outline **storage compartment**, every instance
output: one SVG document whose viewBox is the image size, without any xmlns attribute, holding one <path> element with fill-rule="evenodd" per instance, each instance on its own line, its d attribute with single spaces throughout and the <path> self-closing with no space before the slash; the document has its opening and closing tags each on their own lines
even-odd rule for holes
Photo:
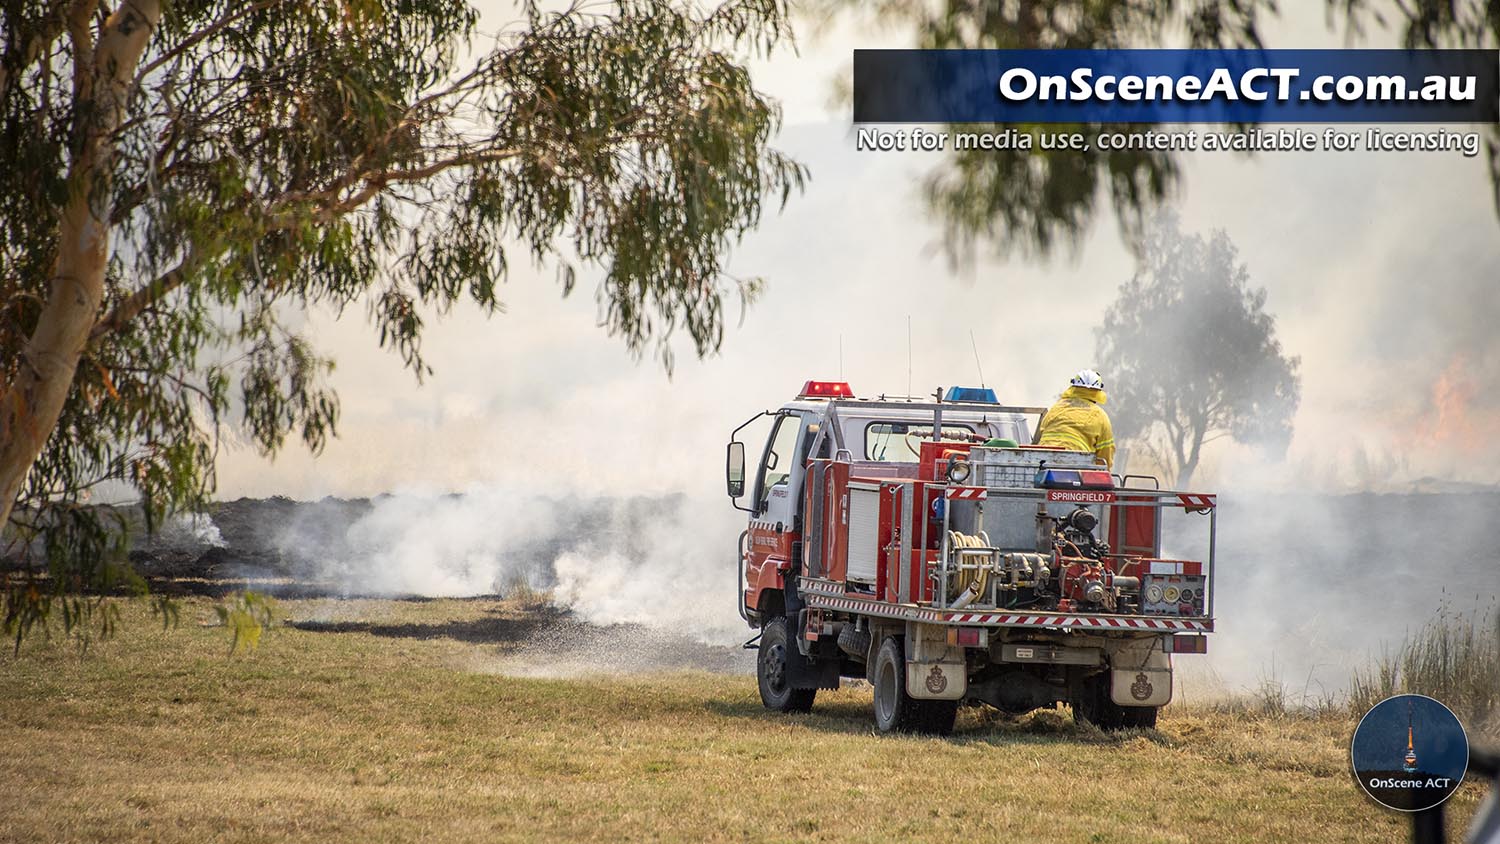
<svg viewBox="0 0 1500 844">
<path fill-rule="evenodd" d="M 848 551 L 846 577 L 848 581 L 871 585 L 875 585 L 879 553 L 879 516 L 880 510 L 879 487 L 871 484 L 850 483 L 848 489 Z"/>
</svg>

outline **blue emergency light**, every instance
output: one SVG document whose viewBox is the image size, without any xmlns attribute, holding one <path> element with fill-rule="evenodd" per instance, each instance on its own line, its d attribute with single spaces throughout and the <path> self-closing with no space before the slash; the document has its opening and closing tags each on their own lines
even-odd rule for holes
<svg viewBox="0 0 1500 844">
<path fill-rule="evenodd" d="M 952 402 L 968 402 L 998 404 L 998 399 L 995 392 L 992 388 L 958 387 L 950 387 L 946 395 L 946 400 Z"/>
<path fill-rule="evenodd" d="M 1111 474 L 1107 471 L 1041 468 L 1036 474 L 1034 481 L 1034 487 L 1048 489 L 1114 489 L 1114 483 Z"/>
</svg>

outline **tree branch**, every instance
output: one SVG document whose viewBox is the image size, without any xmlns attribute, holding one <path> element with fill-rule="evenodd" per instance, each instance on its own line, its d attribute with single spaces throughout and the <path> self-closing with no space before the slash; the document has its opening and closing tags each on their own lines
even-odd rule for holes
<svg viewBox="0 0 1500 844">
<path fill-rule="evenodd" d="M 184 283 L 202 260 L 202 253 L 195 248 L 189 250 L 188 255 L 177 265 L 149 283 L 133 292 L 117 303 L 105 317 L 97 322 L 89 333 L 89 342 L 93 343 L 103 336 L 124 327 L 146 309 L 155 304 Z"/>
<path fill-rule="evenodd" d="M 172 49 L 167 51 L 141 68 L 136 75 L 132 85 L 138 85 L 157 69 L 204 41 L 218 34 L 244 17 L 280 4 L 285 0 L 260 0 L 260 2 L 249 4 L 238 8 L 199 30 Z"/>
<path fill-rule="evenodd" d="M 74 0 L 67 16 L 67 29 L 74 53 L 73 60 L 73 99 L 76 104 L 92 99 L 92 87 L 94 64 L 94 44 L 91 28 L 91 19 L 97 3 L 92 0 Z"/>
<path fill-rule="evenodd" d="M 39 56 L 43 49 L 51 45 L 62 33 L 66 26 L 64 11 L 70 0 L 54 0 L 47 13 L 42 19 L 43 25 L 18 45 L 11 39 L 21 33 L 20 22 L 7 20 L 7 28 L 12 38 L 8 38 L 4 58 L 0 62 L 0 101 L 7 100 L 11 77 L 9 68 L 13 66 L 22 73 Z"/>
<path fill-rule="evenodd" d="M 519 155 L 521 150 L 509 148 L 459 154 L 421 167 L 361 174 L 323 191 L 286 194 L 274 203 L 264 231 L 275 231 L 295 226 L 295 205 L 314 204 L 313 217 L 317 222 L 329 222 L 362 206 L 389 185 L 423 181 L 447 169 L 502 161 Z M 204 259 L 206 251 L 194 246 L 179 264 L 125 297 L 103 318 L 96 323 L 89 335 L 90 343 L 125 326 L 146 310 L 183 284 Z M 342 185 L 362 182 L 366 183 L 359 191 L 345 199 L 338 199 L 336 193 Z"/>
<path fill-rule="evenodd" d="M 320 222 L 329 222 L 362 206 L 390 185 L 423 181 L 446 170 L 502 161 L 522 155 L 521 149 L 505 148 L 475 152 L 465 152 L 419 167 L 346 175 L 329 188 L 319 191 L 287 193 L 274 202 L 270 216 L 273 221 L 268 230 L 284 229 L 295 225 L 293 211 L 297 206 L 313 205 L 313 220 Z M 340 199 L 337 193 L 345 188 L 362 182 L 364 186 L 350 196 Z"/>
</svg>

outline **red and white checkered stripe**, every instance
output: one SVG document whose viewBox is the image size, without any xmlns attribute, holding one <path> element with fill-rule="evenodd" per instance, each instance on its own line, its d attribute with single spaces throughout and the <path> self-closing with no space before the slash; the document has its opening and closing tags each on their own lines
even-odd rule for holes
<svg viewBox="0 0 1500 844">
<path fill-rule="evenodd" d="M 1125 616 L 1097 616 L 1062 614 L 1029 614 L 994 612 L 958 612 L 890 604 L 885 602 L 838 596 L 804 590 L 804 599 L 809 607 L 838 610 L 929 623 L 979 625 L 1014 627 L 1074 628 L 1110 630 L 1144 630 L 1210 632 L 1214 628 L 1211 620 Z"/>
<path fill-rule="evenodd" d="M 1199 494 L 1179 493 L 1178 498 L 1183 507 L 1192 510 L 1204 510 L 1213 509 L 1216 505 L 1216 496 L 1211 494 Z"/>
<path fill-rule="evenodd" d="M 987 500 L 987 489 L 982 487 L 952 486 L 947 488 L 945 492 L 945 498 L 952 500 Z"/>
</svg>

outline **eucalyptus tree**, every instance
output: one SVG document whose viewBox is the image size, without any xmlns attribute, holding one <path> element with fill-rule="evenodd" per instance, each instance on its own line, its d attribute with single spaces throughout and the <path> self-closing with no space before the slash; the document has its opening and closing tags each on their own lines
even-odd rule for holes
<svg viewBox="0 0 1500 844">
<path fill-rule="evenodd" d="M 1208 237 L 1182 232 L 1177 217 L 1168 211 L 1146 228 L 1139 271 L 1123 285 L 1096 332 L 1096 358 L 1109 363 L 1111 414 L 1117 439 L 1137 445 L 1182 489 L 1189 485 L 1200 466 L 1204 446 L 1225 438 L 1280 454 L 1291 441 L 1293 419 L 1300 402 L 1299 357 L 1286 355 L 1275 331 L 1275 317 L 1266 310 L 1266 290 L 1251 286 L 1248 270 L 1225 231 L 1213 231 Z"/>
<path fill-rule="evenodd" d="M 724 263 L 735 240 L 803 185 L 805 170 L 769 145 L 780 121 L 777 106 L 752 86 L 746 62 L 781 47 L 790 36 L 782 0 L 733 0 L 715 6 L 640 0 L 546 11 L 527 3 L 518 24 L 491 38 L 479 35 L 477 10 L 457 0 L 7 0 L 0 8 L 0 509 L 11 555 L 44 554 L 52 575 L 7 581 L 7 626 L 17 633 L 47 616 L 54 596 L 96 590 L 121 582 L 121 534 L 86 503 L 91 489 L 121 483 L 138 492 L 148 527 L 169 513 L 201 507 L 214 489 L 214 456 L 226 425 L 240 426 L 258 449 L 271 454 L 295 438 L 316 452 L 335 434 L 340 405 L 324 379 L 332 365 L 295 315 L 308 309 L 335 309 L 359 319 L 420 378 L 425 317 L 466 301 L 492 313 L 515 255 L 553 267 L 565 294 L 583 271 L 597 273 L 601 323 L 637 356 L 654 350 L 670 368 L 669 338 L 684 331 L 700 356 L 720 345 L 726 300 L 753 298 L 758 281 L 730 276 Z"/>
</svg>

